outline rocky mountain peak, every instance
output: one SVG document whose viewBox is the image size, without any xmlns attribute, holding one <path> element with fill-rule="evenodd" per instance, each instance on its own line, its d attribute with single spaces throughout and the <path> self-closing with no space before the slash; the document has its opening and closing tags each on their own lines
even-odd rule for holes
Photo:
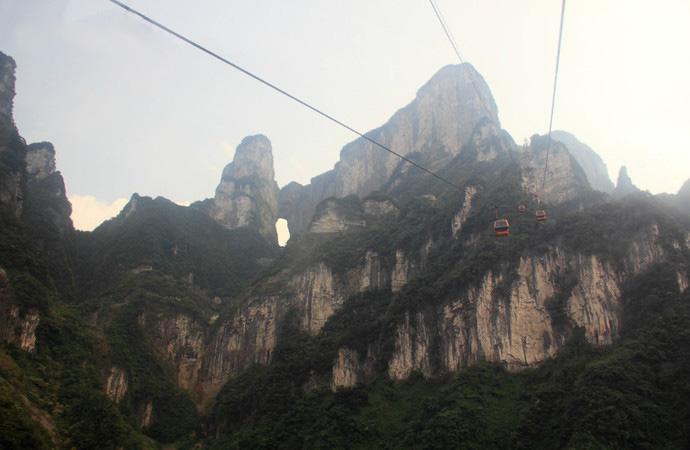
<svg viewBox="0 0 690 450">
<path fill-rule="evenodd" d="M 538 193 L 542 201 L 551 204 L 559 204 L 573 199 L 582 193 L 591 189 L 584 171 L 575 159 L 569 152 L 565 145 L 558 141 L 552 141 L 550 145 L 547 136 L 533 135 L 531 139 L 530 145 L 522 154 L 520 162 L 522 173 L 522 184 L 525 191 Z"/>
<path fill-rule="evenodd" d="M 414 100 L 398 111 L 382 126 L 368 132 L 367 136 L 402 155 L 418 154 L 431 167 L 441 166 L 462 152 L 480 122 L 490 122 L 500 129 L 496 105 L 488 85 L 471 64 L 464 64 L 444 66 L 426 83 L 418 91 Z M 306 230 L 319 202 L 330 197 L 343 198 L 353 194 L 363 198 L 384 186 L 400 166 L 400 158 L 384 151 L 365 139 L 359 138 L 343 147 L 339 161 L 332 170 L 313 178 L 310 184 L 305 186 L 289 185 L 281 200 L 289 201 L 289 205 L 281 205 L 281 215 L 289 220 L 291 233 L 298 234 Z M 488 158 L 493 155 L 481 155 Z"/>
<path fill-rule="evenodd" d="M 34 143 L 27 146 L 26 159 L 26 167 L 27 173 L 30 179 L 35 180 L 43 179 L 56 172 L 55 153 L 53 145 L 48 142 L 41 142 L 39 143 Z"/>
<path fill-rule="evenodd" d="M 606 193 L 610 193 L 614 190 L 614 186 L 609 177 L 608 169 L 602 158 L 591 148 L 582 142 L 575 136 L 568 132 L 560 130 L 556 130 L 551 133 L 553 139 L 562 143 L 567 147 L 569 152 L 582 168 L 584 171 L 588 181 L 593 189 Z"/>
<path fill-rule="evenodd" d="M 436 108 L 440 107 L 452 114 L 474 115 L 479 119 L 487 118 L 500 127 L 497 107 L 489 88 L 480 73 L 469 63 L 453 65 L 448 65 L 442 68 L 424 85 L 418 91 L 415 102 L 432 105 Z M 450 109 L 456 109 L 454 114 Z"/>
<path fill-rule="evenodd" d="M 633 193 L 640 192 L 640 189 L 634 185 L 628 173 L 626 166 L 622 166 L 620 169 L 615 190 L 613 191 L 612 195 L 617 198 L 620 198 Z"/>
<path fill-rule="evenodd" d="M 15 78 L 16 62 L 11 58 L 0 51 L 0 127 L 5 128 L 13 128 L 13 120 L 12 116 L 13 110 L 13 102 L 15 94 Z"/>
<path fill-rule="evenodd" d="M 275 177 L 271 142 L 265 135 L 246 136 L 237 148 L 235 154 L 233 161 L 224 168 L 222 178 L 227 178 L 232 179 L 256 176 L 262 179 L 272 181 Z"/>
<path fill-rule="evenodd" d="M 259 135 L 245 137 L 237 148 L 233 161 L 224 168 L 220 183 L 216 190 L 215 197 L 203 205 L 211 217 L 228 229 L 233 229 L 247 226 L 255 228 L 272 243 L 277 243 L 277 237 L 275 229 L 275 223 L 278 217 L 278 199 L 279 189 L 274 177 L 273 157 L 271 141 L 265 136 Z"/>
</svg>

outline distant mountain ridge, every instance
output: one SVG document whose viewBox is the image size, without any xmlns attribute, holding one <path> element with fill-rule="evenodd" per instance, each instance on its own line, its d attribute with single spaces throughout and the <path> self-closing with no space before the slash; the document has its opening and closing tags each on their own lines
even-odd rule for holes
<svg viewBox="0 0 690 450">
<path fill-rule="evenodd" d="M 479 98 L 469 78 L 480 77 L 469 64 L 444 67 L 420 91 L 416 99 L 370 135 L 436 172 L 447 184 L 358 139 L 344 148 L 334 169 L 313 179 L 308 187 L 293 183 L 279 191 L 274 179 L 272 146 L 265 135 L 248 136 L 239 144 L 234 159 L 224 168 L 215 196 L 184 208 L 165 199 L 134 195 L 118 215 L 91 232 L 77 232 L 72 228 L 64 186 L 50 143 L 25 145 L 10 117 L 15 67 L 0 56 L 0 112 L 9 110 L 0 130 L 0 447 L 48 449 L 272 448 L 683 448 L 690 439 L 690 386 L 690 291 L 690 218 L 651 195 L 610 196 L 593 188 L 587 171 L 565 144 L 536 135 L 521 148 L 500 125 L 488 86 L 481 81 Z M 275 218 L 286 217 L 296 232 L 284 249 L 275 245 Z M 496 237 L 492 227 L 497 216 L 510 220 L 511 236 Z M 535 220 L 538 209 L 549 211 L 546 223 Z M 618 187 L 634 186 L 623 175 Z M 686 185 L 675 198 L 688 198 Z M 489 102 L 488 118 L 480 97 Z"/>
<path fill-rule="evenodd" d="M 577 139 L 573 134 L 560 130 L 553 130 L 552 135 L 553 139 L 562 142 L 568 149 L 571 154 L 577 161 L 584 171 L 592 188 L 610 194 L 614 189 L 614 185 L 609 177 L 608 168 L 600 156 L 591 148 Z"/>
</svg>

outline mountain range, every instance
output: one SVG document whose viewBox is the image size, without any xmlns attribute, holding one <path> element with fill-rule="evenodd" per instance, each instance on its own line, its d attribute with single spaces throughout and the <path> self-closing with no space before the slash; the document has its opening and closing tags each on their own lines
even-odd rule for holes
<svg viewBox="0 0 690 450">
<path fill-rule="evenodd" d="M 308 186 L 292 182 L 280 189 L 275 181 L 272 144 L 265 135 L 247 136 L 223 171 L 214 196 L 184 207 L 165 199 L 134 195 L 120 213 L 89 233 L 74 230 L 63 178 L 55 165 L 55 150 L 49 142 L 25 144 L 12 119 L 15 61 L 0 52 L 0 431 L 1 448 L 683 448 L 690 446 L 690 292 L 690 180 L 677 195 L 653 196 L 636 188 L 623 168 L 615 187 L 599 154 L 569 133 L 561 130 L 519 146 L 501 126 L 491 90 L 471 64 L 444 66 L 420 89 L 414 100 L 367 136 L 440 175 L 446 184 L 361 138 L 346 145 L 333 169 L 312 178 Z M 285 248 L 277 247 L 276 219 L 286 218 L 292 236 Z M 496 238 L 491 226 L 498 216 L 510 220 L 511 236 Z M 546 209 L 549 220 L 538 223 L 535 213 Z"/>
</svg>

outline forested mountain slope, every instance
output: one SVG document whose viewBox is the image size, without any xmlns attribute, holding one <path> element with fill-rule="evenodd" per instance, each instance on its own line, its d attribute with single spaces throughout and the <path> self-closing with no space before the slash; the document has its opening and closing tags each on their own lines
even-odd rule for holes
<svg viewBox="0 0 690 450">
<path fill-rule="evenodd" d="M 481 95 L 468 87 L 478 74 L 468 65 L 443 67 L 419 92 L 416 99 L 371 134 L 446 178 L 452 187 L 405 163 L 379 155 L 359 139 L 345 147 L 334 170 L 315 178 L 309 186 L 288 185 L 279 192 L 275 183 L 271 142 L 262 135 L 247 137 L 223 173 L 214 197 L 186 207 L 134 194 L 120 214 L 89 233 L 73 230 L 63 180 L 55 165 L 55 149 L 48 143 L 26 145 L 13 124 L 14 62 L 0 54 L 0 340 L 0 443 L 3 448 L 508 448 L 683 448 L 689 446 L 690 304 L 690 217 L 682 208 L 638 191 L 614 199 L 590 185 L 591 175 L 563 143 L 535 135 L 527 147 L 518 147 L 501 125 L 488 87 L 477 77 Z M 278 217 L 287 217 L 296 232 L 285 248 L 278 248 L 270 225 Z M 497 238 L 491 228 L 497 214 L 511 221 L 511 236 Z M 534 220 L 537 209 L 547 209 L 547 222 Z"/>
</svg>

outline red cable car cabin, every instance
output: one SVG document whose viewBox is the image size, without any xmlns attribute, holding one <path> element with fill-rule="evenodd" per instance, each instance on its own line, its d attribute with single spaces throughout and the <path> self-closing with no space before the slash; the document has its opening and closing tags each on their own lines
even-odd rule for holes
<svg viewBox="0 0 690 450">
<path fill-rule="evenodd" d="M 538 210 L 536 213 L 536 219 L 538 222 L 542 222 L 547 220 L 548 217 L 546 211 L 544 210 Z"/>
<path fill-rule="evenodd" d="M 510 225 L 508 220 L 506 219 L 499 219 L 494 222 L 494 231 L 496 236 L 506 236 L 510 235 Z"/>
</svg>

